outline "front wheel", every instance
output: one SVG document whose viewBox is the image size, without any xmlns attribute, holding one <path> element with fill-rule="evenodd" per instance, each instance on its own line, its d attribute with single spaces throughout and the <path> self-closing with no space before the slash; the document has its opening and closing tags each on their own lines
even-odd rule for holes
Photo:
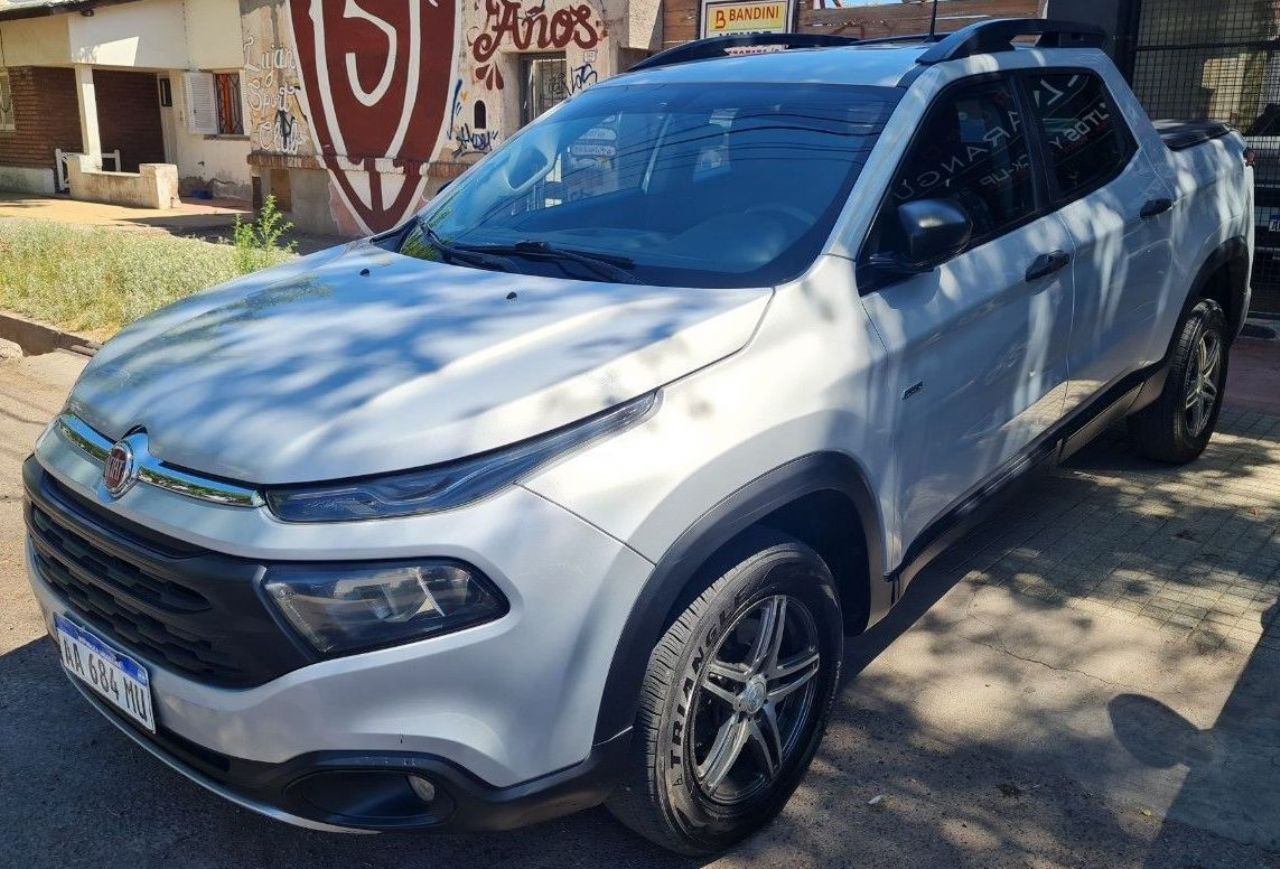
<svg viewBox="0 0 1280 869">
<path fill-rule="evenodd" d="M 663 846 L 687 855 L 716 852 L 756 830 L 780 811 L 802 778 L 821 739 L 837 687 L 843 636 L 838 596 L 828 567 L 810 547 L 779 533 L 763 530 L 748 534 L 724 556 L 724 571 L 680 614 L 655 647 L 649 660 L 627 774 L 606 805 L 625 825 Z"/>
<path fill-rule="evenodd" d="M 1215 428 L 1226 383 L 1229 346 L 1227 321 L 1221 306 L 1213 299 L 1200 299 L 1182 323 L 1175 339 L 1164 389 L 1153 403 L 1129 418 L 1129 434 L 1140 451 L 1149 458 L 1170 463 L 1183 463 L 1193 460 L 1203 452 Z"/>
</svg>

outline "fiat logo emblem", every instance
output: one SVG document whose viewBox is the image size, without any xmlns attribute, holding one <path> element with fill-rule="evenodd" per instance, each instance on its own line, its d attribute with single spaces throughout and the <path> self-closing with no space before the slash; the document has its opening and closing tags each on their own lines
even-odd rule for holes
<svg viewBox="0 0 1280 869">
<path fill-rule="evenodd" d="M 109 494 L 117 498 L 124 494 L 136 480 L 137 474 L 134 451 L 126 441 L 122 440 L 113 444 L 106 459 L 103 474 L 103 483 Z"/>
</svg>

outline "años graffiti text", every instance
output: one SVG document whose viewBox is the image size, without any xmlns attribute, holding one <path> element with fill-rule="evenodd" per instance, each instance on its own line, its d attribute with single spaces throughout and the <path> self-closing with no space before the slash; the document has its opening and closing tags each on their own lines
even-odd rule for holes
<svg viewBox="0 0 1280 869">
<path fill-rule="evenodd" d="M 598 45 L 601 37 L 601 28 L 592 7 L 585 3 L 565 7 L 548 13 L 544 3 L 523 8 L 517 0 L 485 0 L 486 20 L 483 30 L 471 43 L 472 56 L 477 63 L 476 78 L 485 82 L 488 87 L 501 89 L 504 85 L 503 76 L 491 60 L 505 42 L 517 50 L 538 50 L 563 49 L 572 43 L 582 49 L 591 49 Z"/>
</svg>

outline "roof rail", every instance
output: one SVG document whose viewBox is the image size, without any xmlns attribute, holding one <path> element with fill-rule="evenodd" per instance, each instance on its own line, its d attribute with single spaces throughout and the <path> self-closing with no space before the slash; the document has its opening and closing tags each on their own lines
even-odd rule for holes
<svg viewBox="0 0 1280 869">
<path fill-rule="evenodd" d="M 1047 19 L 1024 18 L 1020 19 L 995 19 L 975 23 L 948 35 L 919 56 L 917 64 L 930 65 L 980 54 L 987 54 L 1013 50 L 1012 39 L 1021 36 L 1038 35 L 1037 47 L 1061 47 L 1094 48 L 1104 45 L 1106 33 L 1101 27 L 1091 24 Z"/>
<path fill-rule="evenodd" d="M 860 42 L 856 38 L 828 34 L 806 33 L 756 33 L 752 34 L 735 34 L 711 37 L 697 40 L 662 51 L 632 66 L 629 71 L 639 71 L 693 61 L 729 56 L 735 48 L 776 47 L 783 49 L 816 48 L 854 45 Z"/>
</svg>

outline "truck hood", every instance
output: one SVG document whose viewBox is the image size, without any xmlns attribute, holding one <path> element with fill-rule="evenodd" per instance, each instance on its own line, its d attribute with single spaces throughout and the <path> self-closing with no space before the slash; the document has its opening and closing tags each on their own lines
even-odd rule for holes
<svg viewBox="0 0 1280 869">
<path fill-rule="evenodd" d="M 733 353 L 748 341 L 768 305 L 771 289 L 694 289 L 622 285 L 483 271 L 418 260 L 355 241 L 190 297 L 135 323 L 99 350 L 74 389 L 67 408 L 110 439 L 141 427 L 148 431 L 150 450 L 161 460 L 193 471 L 258 484 L 283 484 L 381 473 L 438 463 L 502 446 L 567 424 L 646 392 Z"/>
</svg>

